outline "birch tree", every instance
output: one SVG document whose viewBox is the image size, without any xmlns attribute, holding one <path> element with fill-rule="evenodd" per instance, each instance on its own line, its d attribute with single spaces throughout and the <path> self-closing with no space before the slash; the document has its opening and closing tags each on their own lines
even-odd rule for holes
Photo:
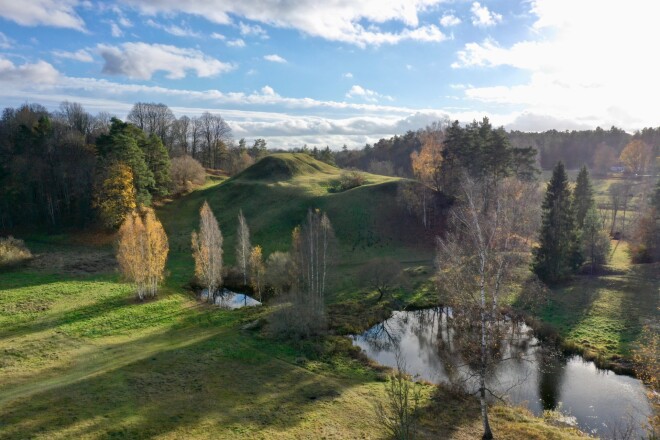
<svg viewBox="0 0 660 440">
<path fill-rule="evenodd" d="M 250 231 L 241 209 L 239 210 L 238 221 L 237 241 L 236 248 L 236 261 L 243 276 L 243 285 L 247 285 L 247 280 L 250 256 L 252 248 L 250 241 Z"/>
<path fill-rule="evenodd" d="M 453 306 L 457 313 L 466 317 L 467 326 L 475 330 L 476 357 L 473 362 L 476 368 L 484 439 L 493 439 L 488 417 L 487 395 L 491 392 L 486 383 L 487 376 L 492 373 L 494 364 L 498 361 L 499 332 L 502 328 L 497 324 L 503 320 L 499 306 L 500 301 L 512 276 L 513 269 L 522 264 L 529 253 L 530 243 L 538 222 L 536 211 L 536 184 L 531 182 L 524 182 L 511 178 L 503 179 L 496 194 L 491 193 L 489 198 L 484 197 L 484 186 L 465 177 L 459 186 L 459 202 L 451 212 L 449 220 L 449 230 L 444 237 L 438 239 L 438 248 L 436 262 L 438 287 L 443 297 L 443 301 Z"/>
<path fill-rule="evenodd" d="M 117 256 L 121 272 L 125 278 L 136 286 L 137 295 L 140 300 L 144 300 L 148 296 L 153 298 L 157 295 L 158 287 L 164 276 L 164 271 L 169 249 L 167 237 L 161 223 L 156 217 L 154 211 L 150 209 L 145 209 L 142 217 L 138 212 L 134 211 L 126 217 L 119 231 L 119 240 Z"/>
<path fill-rule="evenodd" d="M 257 245 L 251 249 L 249 257 L 249 262 L 250 282 L 253 289 L 258 295 L 260 303 L 262 300 L 262 291 L 265 268 L 263 258 L 262 250 L 261 246 Z"/>
<path fill-rule="evenodd" d="M 222 249 L 223 239 L 218 223 L 207 202 L 205 202 L 200 210 L 200 219 L 199 232 L 193 231 L 191 239 L 192 243 L 193 257 L 195 261 L 195 273 L 198 279 L 207 289 L 208 294 L 206 299 L 212 304 L 216 293 L 222 282 L 222 257 L 223 253 Z"/>
</svg>

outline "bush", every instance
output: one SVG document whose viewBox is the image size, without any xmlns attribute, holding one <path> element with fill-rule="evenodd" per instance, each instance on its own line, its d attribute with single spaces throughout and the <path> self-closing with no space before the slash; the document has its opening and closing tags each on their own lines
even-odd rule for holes
<svg viewBox="0 0 660 440">
<path fill-rule="evenodd" d="M 0 266 L 6 266 L 18 264 L 32 258 L 32 254 L 31 253 L 22 240 L 16 239 L 11 236 L 4 238 L 0 238 Z"/>
<path fill-rule="evenodd" d="M 329 189 L 330 192 L 342 192 L 357 187 L 364 185 L 366 181 L 364 174 L 356 170 L 346 170 L 341 173 L 339 180 L 334 182 Z"/>
<path fill-rule="evenodd" d="M 173 158 L 171 162 L 170 174 L 172 185 L 172 192 L 176 194 L 190 192 L 196 186 L 204 184 L 206 177 L 206 173 L 201 163 L 188 155 Z"/>
</svg>

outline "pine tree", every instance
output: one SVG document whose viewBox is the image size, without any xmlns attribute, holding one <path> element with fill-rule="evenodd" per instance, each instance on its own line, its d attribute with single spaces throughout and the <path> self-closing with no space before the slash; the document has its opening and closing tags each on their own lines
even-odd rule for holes
<svg viewBox="0 0 660 440">
<path fill-rule="evenodd" d="M 164 196 L 168 194 L 171 182 L 170 175 L 170 159 L 166 149 L 163 144 L 160 138 L 153 134 L 141 144 L 144 152 L 147 166 L 153 175 L 154 181 L 154 186 L 153 193 L 159 196 Z"/>
<path fill-rule="evenodd" d="M 587 213 L 594 203 L 593 190 L 590 180 L 588 171 L 585 165 L 583 166 L 578 175 L 576 180 L 576 184 L 573 196 L 573 208 L 575 215 L 576 223 L 576 227 L 581 230 L 584 226 L 584 223 Z"/>
<path fill-rule="evenodd" d="M 542 206 L 542 213 L 543 217 L 538 246 L 534 250 L 534 256 L 533 269 L 540 279 L 548 283 L 554 283 L 567 278 L 581 262 L 579 256 L 577 236 L 575 226 L 575 218 L 571 204 L 571 193 L 568 185 L 568 181 L 563 162 L 558 162 L 553 171 L 552 177 L 547 186 L 545 197 Z"/>
</svg>

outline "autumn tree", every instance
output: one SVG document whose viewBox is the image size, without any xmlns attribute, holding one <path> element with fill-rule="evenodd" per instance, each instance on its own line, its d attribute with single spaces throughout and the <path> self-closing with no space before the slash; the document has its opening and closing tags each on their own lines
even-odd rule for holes
<svg viewBox="0 0 660 440">
<path fill-rule="evenodd" d="M 648 263 L 660 261 L 660 180 L 658 180 L 652 197 L 641 206 L 640 213 L 634 222 L 631 236 L 630 245 L 633 263 Z"/>
<path fill-rule="evenodd" d="M 264 281 L 272 290 L 276 294 L 288 293 L 291 289 L 293 283 L 294 269 L 290 254 L 286 252 L 277 251 L 270 254 L 266 261 L 265 267 Z"/>
<path fill-rule="evenodd" d="M 593 163 L 595 172 L 601 175 L 606 175 L 609 171 L 611 166 L 615 165 L 618 159 L 616 151 L 610 146 L 606 144 L 599 144 L 594 153 L 593 159 Z"/>
<path fill-rule="evenodd" d="M 200 217 L 199 232 L 193 231 L 191 238 L 192 243 L 193 255 L 195 262 L 195 273 L 198 280 L 207 288 L 207 300 L 212 303 L 214 301 L 215 295 L 222 282 L 222 267 L 223 263 L 222 259 L 223 249 L 222 251 L 223 238 L 217 221 L 207 202 L 205 202 L 200 210 Z"/>
<path fill-rule="evenodd" d="M 265 268 L 263 258 L 262 250 L 261 246 L 257 245 L 252 248 L 249 257 L 249 263 L 250 283 L 252 288 L 258 295 L 260 303 L 262 300 L 262 291 Z"/>
<path fill-rule="evenodd" d="M 200 163 L 189 155 L 182 155 L 171 160 L 170 177 L 173 193 L 181 193 L 190 191 L 196 186 L 204 184 L 206 177 L 206 172 Z"/>
<path fill-rule="evenodd" d="M 411 163 L 414 175 L 423 183 L 435 191 L 441 191 L 442 187 L 442 154 L 443 148 L 442 137 L 436 133 L 426 133 L 422 138 L 422 147 L 420 151 L 414 151 L 411 155 Z"/>
<path fill-rule="evenodd" d="M 120 162 L 114 162 L 106 172 L 106 176 L 101 183 L 96 193 L 94 205 L 97 209 L 104 224 L 109 228 L 115 228 L 120 226 L 128 214 L 136 209 L 136 198 L 132 171 L 128 166 Z"/>
<path fill-rule="evenodd" d="M 498 323 L 505 320 L 499 305 L 517 268 L 523 266 L 536 226 L 536 184 L 512 178 L 501 180 L 497 193 L 491 193 L 490 201 L 485 195 L 484 183 L 465 177 L 460 186 L 459 201 L 449 214 L 449 231 L 439 239 L 436 261 L 437 272 L 436 277 L 438 289 L 444 303 L 453 306 L 456 316 L 465 316 L 465 329 L 474 336 L 466 350 L 472 357 L 470 364 L 476 366 L 484 439 L 493 438 L 488 416 L 487 395 L 493 392 L 486 385 L 486 378 L 492 373 L 497 362 L 501 327 Z"/>
<path fill-rule="evenodd" d="M 167 237 L 161 223 L 156 217 L 152 209 L 145 208 L 142 213 L 134 211 L 126 217 L 119 230 L 119 240 L 117 257 L 121 272 L 125 278 L 136 286 L 138 299 L 143 300 L 147 297 L 155 297 L 160 283 L 163 279 L 165 266 L 169 249 Z"/>
<path fill-rule="evenodd" d="M 362 267 L 358 275 L 359 282 L 364 285 L 377 291 L 379 295 L 377 301 L 379 301 L 401 281 L 402 271 L 401 265 L 396 259 L 385 257 L 381 257 L 370 260 Z"/>
<path fill-rule="evenodd" d="M 653 157 L 653 148 L 641 139 L 635 139 L 628 143 L 621 153 L 620 158 L 625 167 L 627 172 L 635 176 L 640 175 L 644 175 L 651 165 Z"/>
<path fill-rule="evenodd" d="M 534 250 L 534 256 L 533 269 L 540 279 L 548 283 L 558 282 L 568 277 L 581 263 L 575 225 L 575 217 L 571 203 L 571 194 L 563 162 L 558 162 L 553 171 L 551 179 L 547 184 L 545 197 L 542 204 L 542 224 L 539 236 L 538 245 Z"/>
<path fill-rule="evenodd" d="M 247 286 L 248 270 L 249 270 L 252 248 L 250 240 L 250 231 L 244 216 L 242 210 L 239 210 L 236 249 L 236 261 L 239 269 L 243 276 L 243 285 Z"/>
</svg>

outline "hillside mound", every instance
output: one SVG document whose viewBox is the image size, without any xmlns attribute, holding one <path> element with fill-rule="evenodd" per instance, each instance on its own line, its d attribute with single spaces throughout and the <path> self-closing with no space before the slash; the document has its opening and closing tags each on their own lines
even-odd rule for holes
<svg viewBox="0 0 660 440">
<path fill-rule="evenodd" d="M 337 168 L 315 159 L 309 155 L 304 153 L 279 153 L 271 155 L 265 157 L 235 176 L 233 180 L 253 180 L 274 182 L 275 181 L 289 180 L 297 176 L 321 173 L 326 174 L 335 174 L 339 172 Z"/>
</svg>

